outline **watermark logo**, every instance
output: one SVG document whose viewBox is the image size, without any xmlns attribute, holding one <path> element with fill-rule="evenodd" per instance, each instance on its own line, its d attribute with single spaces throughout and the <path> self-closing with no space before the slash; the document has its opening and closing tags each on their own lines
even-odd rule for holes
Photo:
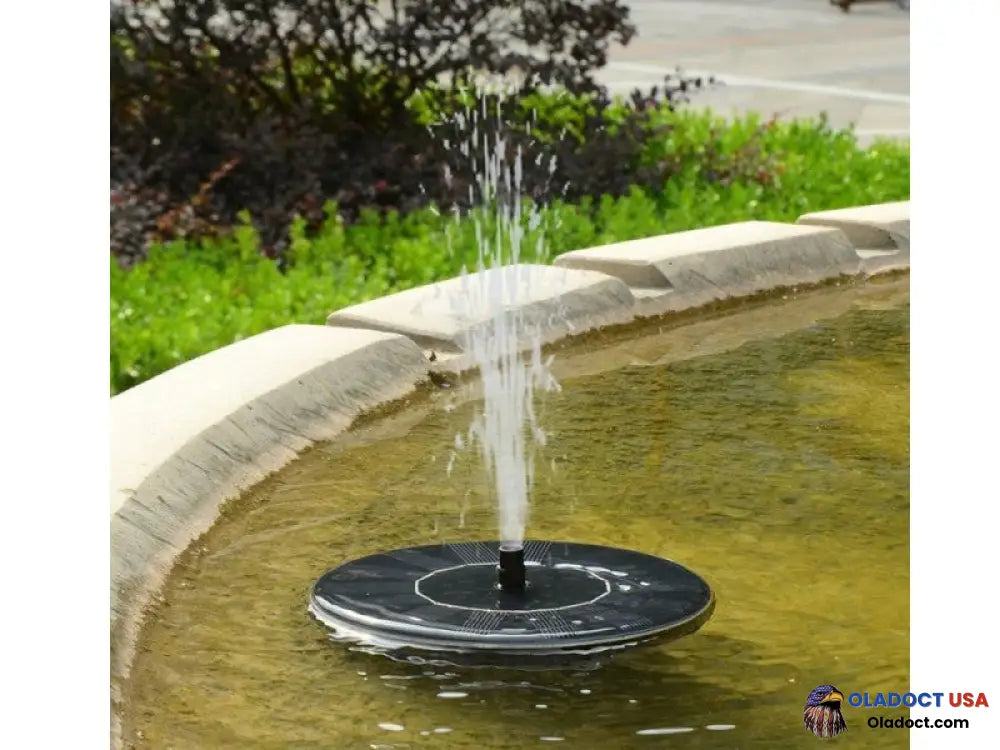
<svg viewBox="0 0 1000 750">
<path fill-rule="evenodd" d="M 878 708 L 911 710 L 916 708 L 953 709 L 974 709 L 989 708 L 990 704 L 984 692 L 852 692 L 846 695 L 833 685 L 825 684 L 814 688 L 807 698 L 803 713 L 804 727 L 817 737 L 826 739 L 838 736 L 847 730 L 847 723 L 842 712 L 843 707 L 866 709 Z M 931 718 L 901 714 L 897 715 L 872 715 L 867 717 L 867 726 L 872 729 L 968 729 L 971 723 L 966 718 Z"/>
<path fill-rule="evenodd" d="M 841 706 L 844 701 L 844 695 L 834 686 L 827 684 L 816 687 L 811 691 L 806 701 L 803 714 L 803 721 L 806 729 L 821 738 L 831 738 L 843 733 L 847 730 L 847 725 L 841 710 Z"/>
</svg>

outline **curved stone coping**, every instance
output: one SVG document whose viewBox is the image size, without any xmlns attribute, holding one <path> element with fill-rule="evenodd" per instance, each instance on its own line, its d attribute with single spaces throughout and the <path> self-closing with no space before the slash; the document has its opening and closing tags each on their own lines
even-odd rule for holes
<svg viewBox="0 0 1000 750">
<path fill-rule="evenodd" d="M 806 214 L 798 219 L 797 224 L 833 227 L 842 230 L 855 247 L 861 260 L 863 272 L 869 273 L 908 268 L 910 237 L 909 201 L 898 202 L 840 209 Z"/>
<path fill-rule="evenodd" d="M 150 593 L 180 551 L 213 523 L 223 500 L 245 491 L 315 442 L 330 439 L 350 425 L 359 413 L 408 394 L 427 373 L 426 358 L 414 343 L 402 336 L 367 330 L 335 329 L 318 325 L 291 325 L 263 333 L 189 361 L 111 399 L 111 619 L 114 672 L 122 674 L 131 658 L 131 630 Z"/>
<path fill-rule="evenodd" d="M 819 283 L 843 275 L 857 275 L 860 271 L 860 259 L 846 235 L 837 228 L 801 226 L 772 222 L 751 221 L 693 230 L 565 253 L 554 260 L 557 265 L 595 270 L 616 276 L 629 284 L 638 300 L 640 314 L 649 315 L 692 308 L 720 300 L 751 295 L 780 287 Z"/>
<path fill-rule="evenodd" d="M 881 248 L 897 248 L 909 251 L 910 219 L 910 201 L 897 202 L 832 210 L 805 214 L 797 220 L 797 224 L 835 227 L 842 230 L 856 248 L 872 249 Z"/>
<path fill-rule="evenodd" d="M 327 325 L 367 328 L 405 334 L 424 348 L 448 354 L 460 354 L 466 335 L 492 318 L 493 299 L 504 299 L 506 308 L 518 310 L 527 325 L 538 327 L 544 345 L 570 334 L 630 321 L 633 317 L 634 298 L 626 283 L 605 274 L 544 265 L 521 264 L 487 270 L 482 276 L 463 276 L 415 288 L 331 312 Z"/>
</svg>

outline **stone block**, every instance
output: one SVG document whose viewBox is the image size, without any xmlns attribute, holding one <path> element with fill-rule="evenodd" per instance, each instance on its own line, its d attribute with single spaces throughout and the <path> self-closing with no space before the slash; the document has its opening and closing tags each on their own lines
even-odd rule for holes
<svg viewBox="0 0 1000 750">
<path fill-rule="evenodd" d="M 860 260 L 852 245 L 840 229 L 753 221 L 686 231 L 570 252 L 560 256 L 554 261 L 557 266 L 596 271 L 620 278 L 632 288 L 640 312 L 647 315 L 690 308 L 729 298 L 746 296 L 778 288 L 817 283 L 843 275 L 854 275 L 860 271 Z"/>
<path fill-rule="evenodd" d="M 500 308 L 520 315 L 525 325 L 539 333 L 542 343 L 549 343 L 565 336 L 608 325 L 629 322 L 633 317 L 634 300 L 627 284 L 603 273 L 541 265 L 522 264 L 489 270 L 483 275 L 467 275 L 419 287 L 348 307 L 331 313 L 327 320 L 328 325 L 389 331 L 406 335 L 424 348 L 447 354 L 463 352 L 465 339 L 476 327 L 489 322 Z"/>
</svg>

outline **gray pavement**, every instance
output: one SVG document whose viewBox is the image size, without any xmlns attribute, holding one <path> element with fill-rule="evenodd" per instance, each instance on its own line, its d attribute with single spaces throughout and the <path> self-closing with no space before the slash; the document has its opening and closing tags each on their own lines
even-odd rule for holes
<svg viewBox="0 0 1000 750">
<path fill-rule="evenodd" d="M 627 47 L 614 49 L 599 79 L 617 93 L 625 93 L 637 86 L 652 86 L 679 65 L 687 71 L 713 74 L 727 85 L 694 95 L 690 107 L 709 107 L 723 115 L 756 111 L 768 116 L 813 117 L 825 110 L 834 127 L 855 126 L 860 140 L 866 143 L 878 136 L 909 138 L 909 14 L 888 1 L 859 4 L 846 14 L 824 0 L 631 0 L 632 17 L 640 33 Z"/>
</svg>

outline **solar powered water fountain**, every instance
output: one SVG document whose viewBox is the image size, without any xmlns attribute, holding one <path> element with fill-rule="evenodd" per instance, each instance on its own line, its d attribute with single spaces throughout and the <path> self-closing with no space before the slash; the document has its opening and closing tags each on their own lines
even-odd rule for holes
<svg viewBox="0 0 1000 750">
<path fill-rule="evenodd" d="M 403 648 L 531 656 L 583 653 L 633 646 L 648 640 L 677 637 L 694 631 L 708 619 L 715 605 L 711 589 L 700 577 L 677 563 L 638 552 L 588 544 L 530 540 L 517 548 L 502 543 L 466 542 L 399 549 L 351 561 L 323 575 L 313 589 L 311 610 L 319 619 L 343 635 L 387 649 Z"/>
<path fill-rule="evenodd" d="M 443 652 L 487 653 L 529 657 L 616 649 L 693 632 L 711 617 L 715 598 L 707 583 L 681 564 L 639 552 L 568 541 L 524 540 L 533 473 L 532 446 L 546 442 L 533 410 L 534 390 L 558 388 L 541 356 L 540 336 L 519 313 L 518 296 L 531 282 L 530 267 L 518 265 L 525 226 L 536 225 L 534 208 L 523 215 L 521 199 L 521 150 L 510 153 L 501 126 L 490 139 L 486 98 L 480 96 L 481 109 L 470 112 L 458 124 L 470 134 L 461 152 L 475 160 L 479 195 L 485 210 L 495 210 L 495 232 L 484 230 L 483 211 L 475 212 L 480 257 L 476 273 L 464 275 L 461 293 L 451 301 L 456 317 L 483 322 L 470 327 L 462 348 L 479 369 L 485 402 L 469 433 L 480 446 L 497 494 L 501 540 L 490 542 L 467 541 L 390 550 L 347 562 L 321 576 L 312 589 L 310 611 L 340 637 L 387 649 L 412 648 Z"/>
</svg>

